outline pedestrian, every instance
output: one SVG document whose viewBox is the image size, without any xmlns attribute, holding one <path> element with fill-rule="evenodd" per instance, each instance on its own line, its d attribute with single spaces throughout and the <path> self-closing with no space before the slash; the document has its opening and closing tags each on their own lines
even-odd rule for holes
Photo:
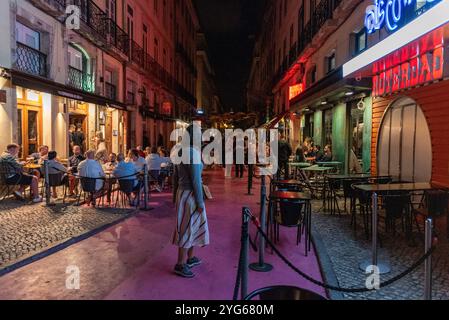
<svg viewBox="0 0 449 320">
<path fill-rule="evenodd" d="M 284 172 L 284 179 L 288 180 L 289 178 L 289 159 L 292 153 L 292 149 L 290 145 L 286 140 L 285 138 L 285 134 L 282 132 L 279 137 L 278 148 L 278 166 L 279 164 L 278 173 L 278 174 L 279 179 L 283 170 Z"/>
<path fill-rule="evenodd" d="M 195 276 L 191 269 L 195 266 L 199 265 L 203 262 L 198 258 L 194 256 L 194 247 L 203 247 L 209 244 L 209 232 L 205 205 L 204 200 L 202 176 L 203 165 L 201 161 L 201 151 L 197 149 L 193 146 L 193 136 L 197 134 L 201 134 L 201 129 L 195 125 L 191 125 L 187 128 L 187 132 L 190 136 L 191 144 L 189 148 L 184 148 L 182 152 L 190 152 L 190 162 L 175 165 L 173 180 L 173 199 L 176 205 L 177 222 L 173 237 L 173 244 L 178 246 L 178 259 L 173 272 L 183 277 L 190 278 Z"/>
</svg>

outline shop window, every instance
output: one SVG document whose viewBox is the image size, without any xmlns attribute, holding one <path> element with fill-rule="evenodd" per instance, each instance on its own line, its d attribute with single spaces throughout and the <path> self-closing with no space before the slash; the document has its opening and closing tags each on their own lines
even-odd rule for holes
<svg viewBox="0 0 449 320">
<path fill-rule="evenodd" d="M 331 145 L 332 147 L 332 139 L 333 133 L 332 135 L 333 127 L 333 110 L 331 109 L 327 109 L 329 110 L 324 111 L 324 140 L 323 138 L 324 145 Z"/>
<path fill-rule="evenodd" d="M 377 152 L 378 173 L 381 175 L 389 175 L 399 181 L 422 182 L 428 182 L 431 180 L 432 166 L 432 146 L 430 133 L 426 118 L 423 112 L 416 102 L 409 98 L 402 98 L 393 103 L 387 110 L 382 120 L 379 133 Z"/>
<path fill-rule="evenodd" d="M 363 157 L 363 142 L 364 120 L 364 111 L 358 108 L 356 104 L 351 107 L 351 145 L 355 154 L 360 161 Z"/>
<path fill-rule="evenodd" d="M 83 56 L 82 52 L 72 46 L 70 46 L 68 47 L 69 59 L 69 65 L 72 67 L 77 69 L 81 71 L 84 70 L 83 67 Z"/>
</svg>

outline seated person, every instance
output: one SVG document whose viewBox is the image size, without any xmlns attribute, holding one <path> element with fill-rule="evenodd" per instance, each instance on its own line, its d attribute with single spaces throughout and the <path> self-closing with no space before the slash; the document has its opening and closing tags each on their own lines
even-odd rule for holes
<svg viewBox="0 0 449 320">
<path fill-rule="evenodd" d="M 66 167 L 61 163 L 57 160 L 57 152 L 55 151 L 50 151 L 48 154 L 48 174 L 51 175 L 56 174 L 60 174 L 61 176 L 61 184 L 65 184 L 67 182 L 68 178 L 66 174 L 68 171 Z M 52 194 L 53 198 L 57 199 L 58 197 L 56 187 L 52 187 Z"/>
<path fill-rule="evenodd" d="M 295 156 L 295 162 L 305 162 L 304 154 L 304 150 L 302 146 L 300 146 L 296 149 Z"/>
<path fill-rule="evenodd" d="M 134 193 L 138 193 L 142 186 L 142 185 L 141 181 L 139 181 L 136 168 L 132 162 L 125 162 L 125 157 L 124 155 L 120 153 L 117 157 L 117 159 L 118 163 L 113 172 L 115 178 L 119 180 L 130 180 L 134 181 Z M 134 205 L 135 203 L 131 204 Z"/>
<path fill-rule="evenodd" d="M 314 148 L 315 157 L 315 161 L 318 162 L 324 162 L 324 155 L 322 151 L 321 150 L 321 146 L 317 145 Z"/>
<path fill-rule="evenodd" d="M 30 157 L 33 158 L 34 163 L 39 164 L 43 163 L 43 161 L 48 159 L 49 147 L 45 145 L 44 146 L 40 146 L 37 153 L 33 153 Z"/>
<path fill-rule="evenodd" d="M 151 154 L 146 158 L 147 166 L 150 174 L 154 179 L 158 181 L 159 186 L 155 187 L 160 191 L 160 186 L 162 186 L 163 178 L 160 174 L 162 165 L 166 160 L 160 156 L 156 147 L 151 148 Z"/>
<path fill-rule="evenodd" d="M 118 164 L 117 159 L 117 155 L 115 153 L 111 153 L 109 156 L 109 163 L 108 161 L 105 165 L 105 170 L 108 170 L 113 171 Z"/>
<path fill-rule="evenodd" d="M 68 170 L 72 175 L 69 176 L 69 196 L 73 196 L 75 195 L 74 191 L 77 184 L 78 184 L 78 180 L 77 179 L 74 175 L 78 174 L 78 166 L 81 162 L 85 160 L 85 158 L 81 153 L 81 147 L 76 145 L 75 145 L 72 150 L 73 154 L 68 160 Z"/>
<path fill-rule="evenodd" d="M 131 149 L 128 154 L 128 162 L 129 162 L 133 163 L 135 167 L 138 172 L 142 172 L 144 170 L 144 166 L 146 165 L 145 159 L 142 157 L 140 155 L 139 151 L 136 149 Z"/>
<path fill-rule="evenodd" d="M 95 188 L 97 192 L 102 190 L 104 186 L 104 180 L 105 174 L 101 165 L 95 158 L 96 150 L 88 150 L 85 155 L 87 159 L 79 163 L 78 168 L 79 175 L 82 179 L 83 177 L 87 178 L 91 178 L 96 179 Z"/>
<path fill-rule="evenodd" d="M 308 161 L 315 161 L 315 157 L 316 157 L 314 150 L 313 143 L 312 145 L 308 147 L 306 152 L 304 154 L 305 159 Z"/>
<path fill-rule="evenodd" d="M 331 162 L 333 160 L 332 149 L 330 145 L 326 145 L 324 149 L 324 154 L 321 159 L 321 162 Z"/>
<path fill-rule="evenodd" d="M 18 154 L 20 149 L 19 145 L 15 144 L 9 144 L 6 151 L 0 156 L 0 165 L 2 169 L 5 174 L 6 184 L 9 185 L 18 185 L 20 186 L 19 190 L 14 192 L 14 195 L 18 198 L 23 200 L 24 198 L 23 193 L 26 187 L 26 186 L 30 186 L 32 191 L 33 199 L 34 203 L 42 202 L 42 198 L 39 194 L 38 185 L 39 181 L 37 177 L 23 172 L 23 167 L 17 159 Z"/>
</svg>

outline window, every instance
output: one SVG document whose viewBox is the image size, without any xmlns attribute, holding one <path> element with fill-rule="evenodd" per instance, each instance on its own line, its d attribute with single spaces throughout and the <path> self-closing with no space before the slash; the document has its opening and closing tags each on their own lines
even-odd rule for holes
<svg viewBox="0 0 449 320">
<path fill-rule="evenodd" d="M 359 160 L 363 158 L 363 142 L 364 120 L 364 110 L 362 110 L 357 107 L 357 103 L 352 103 L 351 108 L 351 141 L 352 141 L 351 145 L 355 154 Z"/>
<path fill-rule="evenodd" d="M 33 30 L 22 24 L 17 22 L 16 25 L 16 41 L 26 45 L 36 50 L 40 51 L 40 35 L 38 31 Z"/>
<path fill-rule="evenodd" d="M 329 73 L 335 69 L 336 67 L 336 59 L 335 52 L 333 52 L 330 56 L 326 57 L 326 61 L 327 73 Z"/>
<path fill-rule="evenodd" d="M 158 0 L 154 0 L 154 11 L 156 15 L 158 11 Z"/>
<path fill-rule="evenodd" d="M 116 22 L 117 18 L 117 5 L 116 0 L 106 0 L 106 14 L 108 17 L 110 19 L 115 22 Z"/>
<path fill-rule="evenodd" d="M 156 37 L 154 40 L 154 59 L 158 62 L 159 57 L 158 53 L 159 55 L 159 45 L 158 40 Z"/>
<path fill-rule="evenodd" d="M 324 144 L 322 145 L 331 145 L 332 147 L 332 139 L 333 133 L 332 135 L 333 127 L 333 110 L 331 109 L 327 109 L 329 110 L 324 111 Z"/>
<path fill-rule="evenodd" d="M 74 68 L 79 69 L 77 70 L 83 71 L 83 56 L 82 52 L 74 47 L 69 45 L 68 49 L 69 59 L 69 65 Z"/>
<path fill-rule="evenodd" d="M 367 37 L 366 30 L 364 27 L 361 31 L 355 34 L 355 53 L 358 54 L 364 51 L 367 47 Z"/>
</svg>

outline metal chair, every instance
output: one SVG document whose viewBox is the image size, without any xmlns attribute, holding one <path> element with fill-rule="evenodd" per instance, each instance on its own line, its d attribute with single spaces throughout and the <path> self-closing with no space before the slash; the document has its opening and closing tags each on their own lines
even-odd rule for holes
<svg viewBox="0 0 449 320">
<path fill-rule="evenodd" d="M 48 177 L 49 181 L 48 182 L 49 187 L 59 187 L 63 186 L 63 203 L 65 203 L 66 196 L 67 194 L 67 190 L 69 186 L 68 183 L 68 178 L 64 173 L 60 172 L 61 173 L 49 174 Z"/>
<path fill-rule="evenodd" d="M 133 179 L 120 179 L 118 180 L 119 188 L 117 193 L 116 204 L 116 208 L 120 202 L 125 209 L 127 207 L 127 203 L 126 201 L 130 202 L 131 200 L 131 195 L 135 192 L 136 192 L 135 180 Z M 136 208 L 138 208 L 140 204 L 140 188 L 138 188 L 138 194 L 136 197 L 137 201 L 136 202 Z"/>
<path fill-rule="evenodd" d="M 447 190 L 432 190 L 424 192 L 424 193 L 417 209 L 412 207 L 412 212 L 415 218 L 415 222 L 419 233 L 421 233 L 421 231 L 417 217 L 424 217 L 423 221 L 425 221 L 427 217 L 436 218 L 445 215 L 446 217 L 446 231 L 448 239 L 449 237 L 449 194 Z"/>
<path fill-rule="evenodd" d="M 291 286 L 271 286 L 256 290 L 245 297 L 244 300 L 255 300 L 255 298 L 260 298 L 257 300 L 264 300 L 262 301 L 271 300 L 327 300 L 326 298 L 318 294 L 302 288 Z"/>
<path fill-rule="evenodd" d="M 96 200 L 95 196 L 98 192 L 96 188 L 96 183 L 97 179 L 95 178 L 89 178 L 81 177 L 80 179 L 81 191 L 78 195 L 77 205 L 81 204 L 80 203 L 81 193 L 83 193 L 84 197 L 83 203 L 84 202 L 86 201 L 86 195 L 87 193 L 89 197 L 93 203 L 94 206 L 96 206 Z"/>
</svg>

